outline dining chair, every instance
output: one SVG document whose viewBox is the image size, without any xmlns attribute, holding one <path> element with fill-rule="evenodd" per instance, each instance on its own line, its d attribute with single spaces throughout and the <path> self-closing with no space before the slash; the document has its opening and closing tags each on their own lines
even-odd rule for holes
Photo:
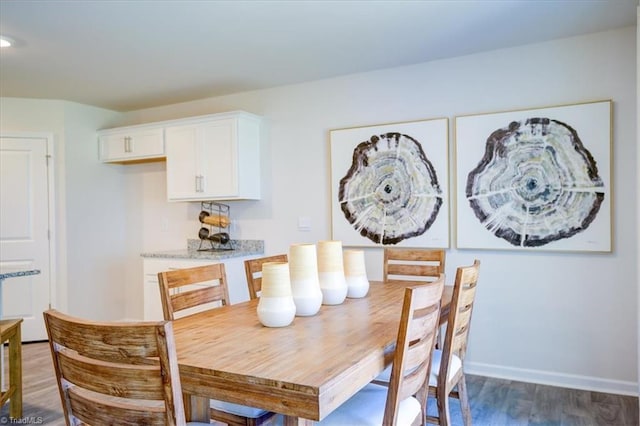
<svg viewBox="0 0 640 426">
<path fill-rule="evenodd" d="M 245 260 L 244 263 L 250 299 L 257 299 L 261 290 L 262 278 L 262 264 L 269 262 L 288 262 L 288 258 L 287 254 L 282 254 L 254 259 Z"/>
<path fill-rule="evenodd" d="M 54 310 L 48 310 L 43 313 L 66 425 L 86 424 L 95 426 L 120 425 L 204 425 L 204 423 L 186 422 L 172 323 L 167 321 L 149 322 L 96 322 L 73 317 Z"/>
<path fill-rule="evenodd" d="M 385 247 L 384 251 L 383 270 L 383 281 L 392 283 L 405 284 L 409 281 L 424 281 L 429 282 L 438 279 L 439 275 L 445 273 L 445 265 L 446 253 L 444 249 L 438 249 L 416 248 L 412 249 Z M 443 332 L 439 329 L 436 345 L 436 348 L 442 348 L 442 336 Z M 388 380 L 390 371 L 386 371 L 377 380 Z M 441 326 L 447 322 L 441 321 Z"/>
<path fill-rule="evenodd" d="M 471 415 L 463 366 L 466 350 L 479 273 L 480 261 L 475 259 L 473 265 L 457 268 L 448 322 L 442 350 L 435 350 L 432 359 L 431 373 L 429 383 L 429 395 L 436 398 L 438 411 L 438 416 L 427 416 L 427 423 L 450 425 L 449 397 L 457 398 L 460 402 L 464 426 L 471 426 Z"/>
<path fill-rule="evenodd" d="M 383 281 L 388 282 L 401 283 L 406 283 L 406 281 L 433 281 L 438 279 L 440 274 L 445 273 L 445 249 L 409 249 L 385 247 L 384 251 L 383 270 Z"/>
<path fill-rule="evenodd" d="M 395 350 L 392 365 L 390 382 L 388 387 L 370 383 L 325 418 L 318 424 L 339 426 L 350 425 L 401 425 L 424 424 L 425 420 L 431 357 L 435 344 L 436 331 L 439 322 L 440 306 L 444 282 L 444 273 L 436 281 L 406 288 Z"/>
<path fill-rule="evenodd" d="M 176 313 L 180 316 L 194 312 L 194 310 L 213 309 L 230 304 L 229 300 L 228 287 L 224 263 L 182 269 L 177 269 L 158 273 L 162 306 L 165 320 L 176 320 Z M 259 408 L 211 399 L 210 414 L 212 420 L 234 426 L 256 426 L 270 424 L 275 420 L 276 414 Z"/>
</svg>

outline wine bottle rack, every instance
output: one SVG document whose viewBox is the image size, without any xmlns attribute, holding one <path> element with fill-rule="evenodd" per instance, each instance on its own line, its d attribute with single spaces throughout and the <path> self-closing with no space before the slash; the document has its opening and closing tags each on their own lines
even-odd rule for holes
<svg viewBox="0 0 640 426">
<path fill-rule="evenodd" d="M 229 229 L 231 225 L 230 212 L 230 206 L 217 202 L 207 201 L 201 203 L 201 211 L 199 215 L 199 219 L 201 226 L 198 235 L 200 242 L 198 251 L 226 251 L 235 250 L 235 246 L 230 234 Z"/>
</svg>

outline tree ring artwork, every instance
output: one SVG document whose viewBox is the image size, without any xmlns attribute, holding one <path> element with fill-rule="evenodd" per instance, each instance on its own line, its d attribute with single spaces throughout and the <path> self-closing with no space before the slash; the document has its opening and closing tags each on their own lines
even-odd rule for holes
<svg viewBox="0 0 640 426">
<path fill-rule="evenodd" d="M 447 151 L 441 146 L 432 150 L 434 136 L 412 133 L 391 126 L 389 130 L 402 130 L 397 131 L 369 132 L 365 137 L 350 140 L 350 160 L 335 170 L 336 208 L 340 211 L 332 219 L 346 222 L 352 229 L 351 237 L 360 236 L 354 241 L 346 244 L 369 245 L 397 245 L 410 244 L 417 239 L 427 240 L 439 217 L 448 215 L 444 192 L 441 182 L 447 180 L 446 167 L 442 169 L 442 151 Z M 438 235 L 439 245 L 448 244 L 447 236 Z M 441 175 L 434 164 L 439 164 Z M 441 131 L 435 136 L 441 138 Z M 332 141 L 337 138 L 332 133 Z M 438 139 L 438 146 L 443 142 Z M 431 158 L 432 151 L 436 154 Z"/>
<path fill-rule="evenodd" d="M 408 135 L 397 133 L 389 133 L 380 135 L 373 135 L 370 140 L 361 143 L 353 150 L 353 162 L 346 175 L 340 180 L 339 193 L 339 202 L 346 219 L 357 229 L 360 234 L 374 242 L 385 245 L 396 244 L 406 239 L 421 235 L 432 225 L 442 206 L 442 193 L 435 170 L 423 151 L 420 143 Z"/>
<path fill-rule="evenodd" d="M 599 165 L 607 165 L 608 158 L 601 155 L 598 146 L 603 144 L 608 148 L 610 144 L 610 129 L 607 125 L 610 114 L 605 114 L 602 121 L 606 131 L 594 127 L 594 134 L 582 124 L 583 120 L 576 118 L 572 120 L 570 115 L 560 119 L 552 110 L 550 115 L 527 114 L 522 118 L 507 121 L 484 137 L 484 152 L 461 182 L 466 200 L 464 208 L 469 208 L 480 225 L 495 237 L 516 248 L 544 248 L 562 242 L 562 247 L 572 247 L 566 243 L 579 236 L 589 235 L 590 229 L 595 222 L 603 217 L 610 221 L 604 206 L 609 204 L 605 179 L 609 179 L 607 166 L 603 175 Z M 597 241 L 591 236 L 582 240 L 595 246 Z M 606 234 L 598 238 L 606 241 L 611 239 Z M 591 153 L 592 147 L 598 151 L 598 156 Z M 592 137 L 599 134 L 602 139 Z"/>
</svg>

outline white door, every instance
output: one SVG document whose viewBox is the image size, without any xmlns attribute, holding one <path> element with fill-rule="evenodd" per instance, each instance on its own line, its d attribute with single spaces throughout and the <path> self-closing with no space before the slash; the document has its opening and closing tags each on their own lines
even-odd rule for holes
<svg viewBox="0 0 640 426">
<path fill-rule="evenodd" d="M 39 269 L 41 274 L 6 279 L 2 285 L 3 299 L 2 314 L 4 318 L 23 318 L 22 333 L 22 341 L 47 340 L 42 313 L 49 308 L 51 299 L 50 290 L 51 286 L 49 226 L 49 190 L 48 153 L 51 138 L 43 137 L 16 137 L 0 136 L 0 272 L 4 273 L 17 271 Z"/>
</svg>

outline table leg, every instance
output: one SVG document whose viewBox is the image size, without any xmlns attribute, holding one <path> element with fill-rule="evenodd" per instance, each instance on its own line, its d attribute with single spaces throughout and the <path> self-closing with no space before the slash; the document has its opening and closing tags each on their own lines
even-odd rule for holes
<svg viewBox="0 0 640 426">
<path fill-rule="evenodd" d="M 19 325 L 9 343 L 9 353 L 10 367 L 9 378 L 11 386 L 14 390 L 10 398 L 9 411 L 11 417 L 17 419 L 22 418 L 22 373 L 21 334 L 21 329 Z"/>
<path fill-rule="evenodd" d="M 187 421 L 210 423 L 210 399 L 194 395 L 190 395 L 190 409 L 186 410 L 191 414 L 187 414 Z"/>
<path fill-rule="evenodd" d="M 310 426 L 318 424 L 315 421 L 301 418 L 293 416 L 284 416 L 284 426 Z"/>
</svg>

